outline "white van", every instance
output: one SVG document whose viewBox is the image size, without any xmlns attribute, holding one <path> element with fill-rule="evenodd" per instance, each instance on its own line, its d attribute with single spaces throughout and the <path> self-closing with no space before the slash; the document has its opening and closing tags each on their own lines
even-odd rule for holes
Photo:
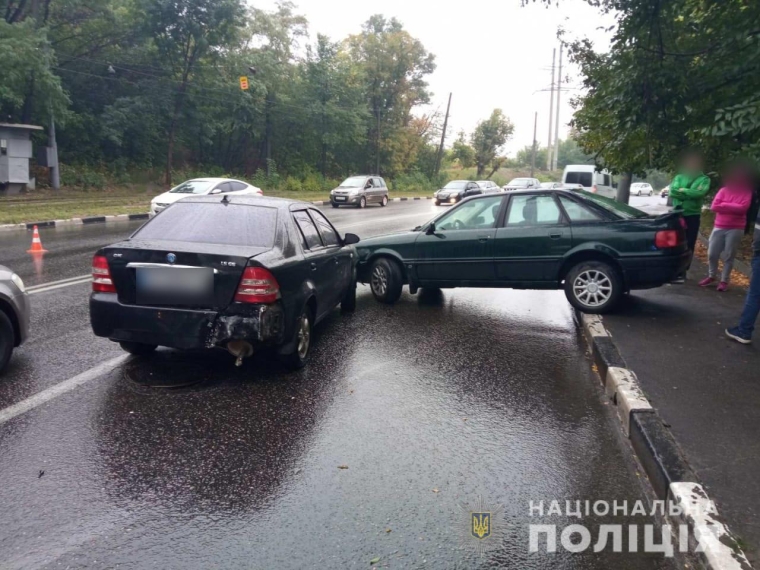
<svg viewBox="0 0 760 570">
<path fill-rule="evenodd" d="M 612 198 L 616 198 L 616 191 L 613 186 L 614 182 L 608 171 L 597 171 L 594 165 L 567 165 L 564 170 L 562 183 L 571 185 L 580 184 L 586 191 L 599 194 L 606 197 Z"/>
</svg>

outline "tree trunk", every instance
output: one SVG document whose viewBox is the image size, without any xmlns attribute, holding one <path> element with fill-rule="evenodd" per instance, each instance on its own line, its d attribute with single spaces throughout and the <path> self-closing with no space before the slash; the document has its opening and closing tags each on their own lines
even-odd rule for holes
<svg viewBox="0 0 760 570">
<path fill-rule="evenodd" d="M 621 175 L 618 185 L 616 197 L 616 200 L 622 203 L 628 204 L 630 196 L 630 188 L 632 180 L 633 174 L 629 172 Z"/>
</svg>

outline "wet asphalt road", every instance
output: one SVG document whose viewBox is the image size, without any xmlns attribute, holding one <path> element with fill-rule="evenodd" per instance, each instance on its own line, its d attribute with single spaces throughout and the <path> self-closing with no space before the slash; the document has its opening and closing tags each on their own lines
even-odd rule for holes
<svg viewBox="0 0 760 570">
<path fill-rule="evenodd" d="M 238 369 L 225 351 L 183 353 L 160 349 L 152 359 L 133 359 L 63 395 L 0 425 L 0 568 L 368 568 L 372 559 L 382 568 L 631 568 L 670 568 L 658 554 L 528 553 L 528 524 L 573 524 L 577 519 L 530 517 L 529 501 L 582 499 L 616 501 L 645 499 L 647 492 L 589 366 L 568 305 L 560 292 L 457 290 L 404 296 L 395 307 L 380 306 L 361 285 L 356 314 L 343 316 L 337 310 L 317 328 L 311 363 L 301 372 L 286 374 L 279 365 L 257 354 Z M 90 334 L 86 301 L 90 285 L 81 284 L 33 294 L 33 338 L 18 351 L 0 382 L 0 411 L 121 354 L 118 346 Z M 87 274 L 94 249 L 129 234 L 138 224 L 95 226 L 68 231 L 41 230 L 43 244 L 50 252 L 37 267 L 24 255 L 31 235 L 0 235 L 0 263 L 12 266 L 31 284 Z M 426 202 L 393 203 L 386 208 L 325 210 L 339 229 L 366 236 L 413 227 L 440 210 Z M 489 506 L 504 505 L 504 540 L 482 558 L 459 539 L 467 530 L 460 503 L 473 504 L 480 495 Z M 581 521 L 593 530 L 599 525 L 650 521 L 591 516 Z"/>
</svg>

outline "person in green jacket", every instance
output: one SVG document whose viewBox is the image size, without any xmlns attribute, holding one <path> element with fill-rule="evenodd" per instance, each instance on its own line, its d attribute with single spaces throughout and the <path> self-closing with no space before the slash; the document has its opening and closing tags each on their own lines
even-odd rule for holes
<svg viewBox="0 0 760 570">
<path fill-rule="evenodd" d="M 675 177 L 670 186 L 670 194 L 675 210 L 681 211 L 686 223 L 687 244 L 693 256 L 699 232 L 702 208 L 705 198 L 710 189 L 710 179 L 702 172 L 703 166 L 702 156 L 698 153 L 692 151 L 683 156 L 680 173 Z M 686 277 L 685 273 L 677 277 L 674 283 L 684 283 Z"/>
</svg>

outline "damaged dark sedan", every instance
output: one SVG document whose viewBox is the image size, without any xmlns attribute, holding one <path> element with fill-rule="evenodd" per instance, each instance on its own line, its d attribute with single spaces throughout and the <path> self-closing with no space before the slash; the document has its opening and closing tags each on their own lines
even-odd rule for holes
<svg viewBox="0 0 760 570">
<path fill-rule="evenodd" d="M 345 311 L 353 311 L 356 303 L 356 251 L 354 245 L 360 239 L 352 233 L 341 237 L 324 215 L 310 204 L 278 198 L 210 196 L 183 199 L 167 208 L 124 241 L 100 249 L 92 259 L 93 289 L 90 299 L 90 316 L 94 334 L 118 342 L 125 351 L 139 355 L 148 354 L 160 346 L 182 349 L 225 347 L 236 359 L 237 364 L 260 348 L 271 348 L 290 366 L 297 369 L 306 363 L 311 345 L 313 327 L 338 305 Z"/>
</svg>

